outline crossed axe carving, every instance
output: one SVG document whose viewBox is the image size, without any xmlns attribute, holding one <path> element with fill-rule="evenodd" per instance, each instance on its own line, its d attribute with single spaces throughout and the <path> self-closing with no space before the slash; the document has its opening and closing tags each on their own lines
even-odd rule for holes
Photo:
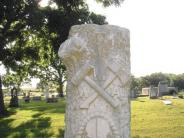
<svg viewBox="0 0 184 138">
<path fill-rule="evenodd" d="M 88 61 L 76 74 L 72 79 L 71 82 L 76 86 L 77 86 L 81 83 L 80 82 L 84 80 L 88 85 L 96 91 L 93 95 L 87 98 L 79 107 L 85 109 L 89 107 L 90 103 L 92 103 L 96 98 L 99 95 L 113 107 L 115 108 L 120 104 L 119 101 L 113 98 L 105 92 L 105 90 L 115 79 L 117 77 L 122 81 L 120 77 L 117 76 L 119 76 L 116 72 L 120 69 L 119 67 L 113 68 L 109 66 L 106 67 L 113 73 L 113 77 L 105 81 L 104 85 L 101 87 L 97 84 L 89 77 L 87 75 L 90 71 L 94 70 L 93 65 L 92 67 Z"/>
</svg>

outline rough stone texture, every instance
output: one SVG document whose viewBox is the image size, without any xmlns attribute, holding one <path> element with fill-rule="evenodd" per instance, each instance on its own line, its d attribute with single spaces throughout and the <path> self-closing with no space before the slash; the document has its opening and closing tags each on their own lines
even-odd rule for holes
<svg viewBox="0 0 184 138">
<path fill-rule="evenodd" d="M 67 102 L 65 124 L 66 122 L 65 134 L 65 138 L 130 138 L 130 105 L 128 95 L 129 97 L 130 71 L 130 55 L 129 30 L 115 26 L 103 25 L 101 26 L 92 24 L 90 25 L 81 25 L 73 26 L 70 31 L 69 38 L 60 46 L 59 55 L 63 59 L 66 66 L 68 75 L 67 92 Z"/>
</svg>

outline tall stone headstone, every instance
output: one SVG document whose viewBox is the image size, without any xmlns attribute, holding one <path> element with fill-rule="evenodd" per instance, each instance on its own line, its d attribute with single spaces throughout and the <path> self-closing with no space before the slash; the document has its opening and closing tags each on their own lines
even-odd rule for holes
<svg viewBox="0 0 184 138">
<path fill-rule="evenodd" d="M 72 27 L 70 31 L 69 38 L 60 46 L 59 55 L 63 60 L 67 68 L 68 77 L 67 88 L 67 104 L 65 118 L 66 127 L 65 130 L 65 138 L 130 138 L 130 105 L 128 96 L 129 94 L 130 72 L 130 55 L 129 30 L 115 26 L 103 25 L 101 26 L 92 24 L 90 25 L 77 25 Z"/>
<path fill-rule="evenodd" d="M 158 96 L 160 97 L 164 95 L 169 94 L 168 83 L 167 81 L 160 81 L 158 85 Z"/>
</svg>

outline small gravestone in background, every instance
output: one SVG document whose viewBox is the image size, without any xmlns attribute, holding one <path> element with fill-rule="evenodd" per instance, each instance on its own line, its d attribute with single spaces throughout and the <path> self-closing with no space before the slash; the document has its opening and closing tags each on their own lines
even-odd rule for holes
<svg viewBox="0 0 184 138">
<path fill-rule="evenodd" d="M 53 103 L 58 102 L 58 98 L 54 95 L 51 95 L 50 97 L 49 89 L 48 85 L 45 85 L 44 91 L 45 99 L 47 103 Z"/>
<path fill-rule="evenodd" d="M 157 93 L 158 97 L 162 97 L 161 96 L 169 94 L 168 83 L 167 81 L 160 81 L 158 85 L 158 95 Z"/>
<path fill-rule="evenodd" d="M 47 98 L 46 102 L 47 100 L 47 103 L 53 103 L 58 102 L 58 98 L 54 95 L 50 96 L 52 97 Z"/>
<path fill-rule="evenodd" d="M 165 105 L 171 105 L 172 103 L 172 101 L 170 100 L 162 100 Z"/>
<path fill-rule="evenodd" d="M 49 97 L 49 89 L 48 85 L 45 85 L 44 90 L 45 99 L 47 100 Z"/>
<path fill-rule="evenodd" d="M 137 91 L 135 90 L 131 90 L 130 93 L 130 98 L 132 99 L 137 98 Z"/>
<path fill-rule="evenodd" d="M 158 93 L 158 87 L 156 87 L 150 86 L 149 95 L 150 99 L 154 99 L 158 97 L 157 95 Z"/>
<path fill-rule="evenodd" d="M 24 93 L 24 97 L 23 98 L 26 103 L 29 103 L 30 101 L 30 92 L 26 93 L 28 94 Z"/>
<path fill-rule="evenodd" d="M 142 88 L 142 90 L 141 95 L 146 96 L 148 96 L 150 92 L 150 88 Z"/>
<path fill-rule="evenodd" d="M 115 26 L 103 25 L 101 26 L 92 24 L 90 25 L 81 25 L 73 26 L 70 31 L 69 39 L 64 42 L 60 47 L 59 51 L 59 55 L 63 60 L 67 68 L 68 77 L 67 88 L 67 102 L 65 118 L 66 127 L 65 130 L 65 138 L 130 138 L 130 108 L 129 95 L 130 73 L 130 57 L 129 34 L 129 30 Z"/>
<path fill-rule="evenodd" d="M 18 101 L 18 92 L 17 88 L 13 87 L 11 90 L 11 96 L 10 105 L 8 106 L 13 107 L 18 107 L 19 106 Z"/>
<path fill-rule="evenodd" d="M 41 96 L 33 96 L 32 99 L 34 101 L 41 101 Z"/>
</svg>

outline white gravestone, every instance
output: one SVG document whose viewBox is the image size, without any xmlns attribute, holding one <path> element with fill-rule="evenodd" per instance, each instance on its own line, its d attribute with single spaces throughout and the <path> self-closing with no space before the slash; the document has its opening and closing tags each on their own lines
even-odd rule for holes
<svg viewBox="0 0 184 138">
<path fill-rule="evenodd" d="M 66 127 L 65 130 L 65 138 L 130 138 L 130 104 L 128 96 L 129 96 L 130 72 L 130 55 L 129 30 L 115 26 L 103 25 L 101 26 L 92 24 L 90 25 L 77 25 L 72 27 L 70 31 L 69 38 L 60 46 L 59 55 L 63 60 L 67 68 L 68 77 L 67 88 L 67 104 L 65 118 Z"/>
<path fill-rule="evenodd" d="M 45 85 L 44 89 L 45 99 L 47 100 L 49 97 L 49 90 L 48 85 Z"/>
</svg>

